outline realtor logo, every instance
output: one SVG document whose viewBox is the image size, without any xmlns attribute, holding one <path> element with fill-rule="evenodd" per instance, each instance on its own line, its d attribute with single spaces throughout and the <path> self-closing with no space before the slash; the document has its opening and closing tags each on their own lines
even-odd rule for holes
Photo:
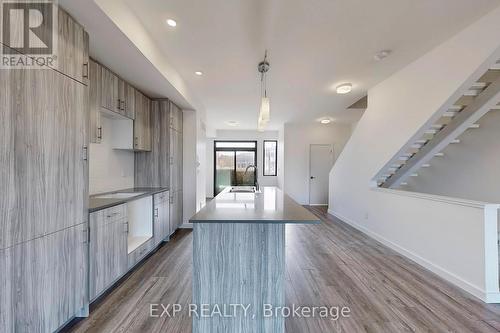
<svg viewBox="0 0 500 333">
<path fill-rule="evenodd" d="M 38 68 L 53 65 L 56 58 L 54 52 L 57 48 L 57 6 L 54 0 L 30 0 L 32 1 L 20 0 L 15 1 L 7 0 L 0 0 L 1 4 L 1 34 L 0 34 L 2 46 L 0 67 L 3 68 L 23 67 Z"/>
</svg>

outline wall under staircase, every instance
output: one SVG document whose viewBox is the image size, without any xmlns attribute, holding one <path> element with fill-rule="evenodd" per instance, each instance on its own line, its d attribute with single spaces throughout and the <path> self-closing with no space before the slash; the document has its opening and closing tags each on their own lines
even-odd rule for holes
<svg viewBox="0 0 500 333">
<path fill-rule="evenodd" d="M 469 129 L 459 137 L 460 143 L 450 145 L 442 151 L 443 156 L 431 160 L 428 167 L 419 169 L 417 177 L 410 177 L 407 181 L 408 185 L 400 187 L 404 190 L 467 199 L 489 202 L 500 202 L 500 111 L 490 111 L 477 122 L 480 127 Z"/>
<path fill-rule="evenodd" d="M 498 272 L 497 226 L 499 205 L 438 196 L 415 194 L 411 192 L 376 188 L 372 180 L 407 143 L 418 138 L 420 129 L 431 125 L 463 95 L 471 86 L 500 56 L 500 7 L 485 16 L 455 36 L 370 90 L 368 107 L 330 174 L 330 195 L 329 212 L 426 267 L 442 277 L 487 302 L 499 301 Z"/>
</svg>

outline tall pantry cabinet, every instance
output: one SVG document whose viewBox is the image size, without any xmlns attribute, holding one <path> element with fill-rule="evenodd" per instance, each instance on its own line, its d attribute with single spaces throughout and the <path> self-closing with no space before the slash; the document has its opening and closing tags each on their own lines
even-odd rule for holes
<svg viewBox="0 0 500 333">
<path fill-rule="evenodd" d="M 4 193 L 0 198 L 0 332 L 50 332 L 55 331 L 75 316 L 85 314 L 88 308 L 87 286 L 88 224 L 88 125 L 89 121 L 88 86 L 89 65 L 88 54 L 88 36 L 83 27 L 60 8 L 58 14 L 58 63 L 54 68 L 32 69 L 0 70 L 0 187 Z"/>
<path fill-rule="evenodd" d="M 183 221 L 183 170 L 183 129 L 183 117 L 182 110 L 172 102 L 170 102 L 170 218 L 171 232 L 173 232 L 182 225 Z"/>
</svg>

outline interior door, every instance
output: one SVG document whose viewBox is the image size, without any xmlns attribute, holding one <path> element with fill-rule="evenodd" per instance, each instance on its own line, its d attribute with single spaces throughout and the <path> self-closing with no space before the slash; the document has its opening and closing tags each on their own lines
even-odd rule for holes
<svg viewBox="0 0 500 333">
<path fill-rule="evenodd" d="M 329 179 L 329 173 L 333 165 L 334 160 L 333 149 L 331 145 L 313 144 L 310 147 L 310 158 L 309 201 L 310 205 L 328 205 Z"/>
</svg>

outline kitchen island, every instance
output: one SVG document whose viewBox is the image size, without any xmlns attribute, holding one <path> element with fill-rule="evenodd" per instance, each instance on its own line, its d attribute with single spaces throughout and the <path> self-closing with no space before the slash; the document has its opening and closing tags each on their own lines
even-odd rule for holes
<svg viewBox="0 0 500 333">
<path fill-rule="evenodd" d="M 276 187 L 263 187 L 261 193 L 241 192 L 231 192 L 233 188 L 227 188 L 217 196 L 190 220 L 194 225 L 193 250 L 193 306 L 198 310 L 193 312 L 193 333 L 219 332 L 265 332 L 280 333 L 284 332 L 284 317 L 275 315 L 274 309 L 284 306 L 285 252 L 285 224 L 319 224 L 320 220 Z"/>
</svg>

